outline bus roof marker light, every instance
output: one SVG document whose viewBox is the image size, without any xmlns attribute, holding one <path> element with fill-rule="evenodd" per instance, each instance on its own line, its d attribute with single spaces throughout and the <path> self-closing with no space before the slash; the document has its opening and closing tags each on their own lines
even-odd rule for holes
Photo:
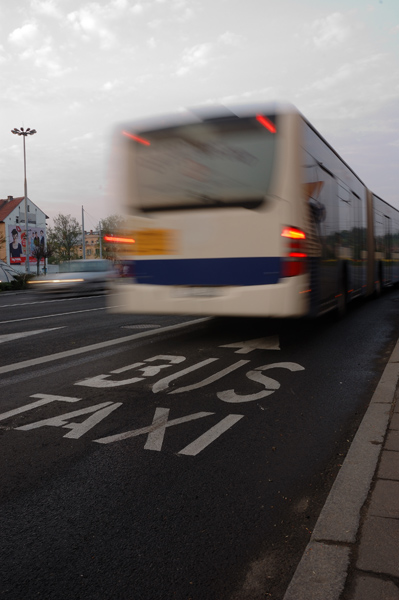
<svg viewBox="0 0 399 600">
<path fill-rule="evenodd" d="M 147 140 L 138 136 L 136 136 L 128 132 L 124 131 L 122 131 L 122 134 L 127 137 L 136 141 L 144 145 L 149 146 L 152 144 Z"/>
<path fill-rule="evenodd" d="M 266 129 L 272 133 L 276 133 L 276 128 L 273 122 L 269 119 L 268 118 L 261 115 L 256 115 L 256 120 L 263 125 Z"/>
</svg>

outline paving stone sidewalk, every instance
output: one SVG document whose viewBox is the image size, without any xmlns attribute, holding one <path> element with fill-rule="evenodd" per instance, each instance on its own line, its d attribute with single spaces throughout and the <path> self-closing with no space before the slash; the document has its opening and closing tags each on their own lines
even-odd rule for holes
<svg viewBox="0 0 399 600">
<path fill-rule="evenodd" d="M 399 600 L 399 339 L 371 399 L 370 403 L 319 517 L 307 546 L 282 600 Z"/>
<path fill-rule="evenodd" d="M 358 533 L 358 542 L 357 555 L 353 561 L 354 569 L 347 581 L 344 592 L 341 597 L 345 600 L 399 600 L 399 387 L 396 393 L 396 402 L 380 457 L 379 464 L 367 502 L 364 508 L 363 520 Z"/>
</svg>

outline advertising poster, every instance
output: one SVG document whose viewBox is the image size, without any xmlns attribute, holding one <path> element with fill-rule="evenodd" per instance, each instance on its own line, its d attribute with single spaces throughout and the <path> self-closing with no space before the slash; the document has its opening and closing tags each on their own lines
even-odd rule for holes
<svg viewBox="0 0 399 600">
<path fill-rule="evenodd" d="M 37 260 L 32 254 L 35 247 L 44 246 L 46 245 L 45 232 L 45 228 L 34 228 L 30 227 L 28 230 L 28 239 L 26 242 L 26 234 L 25 229 L 18 224 L 8 226 L 9 232 L 8 230 L 10 264 L 24 264 L 26 260 L 26 248 L 28 251 L 29 263 L 36 264 Z M 44 259 L 41 259 L 40 263 L 44 263 Z"/>
</svg>

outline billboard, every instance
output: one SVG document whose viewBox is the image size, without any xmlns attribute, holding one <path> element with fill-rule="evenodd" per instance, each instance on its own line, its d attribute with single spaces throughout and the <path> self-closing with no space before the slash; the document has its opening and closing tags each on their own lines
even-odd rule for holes
<svg viewBox="0 0 399 600">
<path fill-rule="evenodd" d="M 45 226 L 41 227 L 28 227 L 28 240 L 26 240 L 26 231 L 20 225 L 16 224 L 14 225 L 8 225 L 9 253 L 10 264 L 25 264 L 26 260 L 26 248 L 28 251 L 29 263 L 37 264 L 37 259 L 31 254 L 35 247 L 46 246 L 46 231 Z M 44 263 L 44 259 L 41 259 L 40 263 Z"/>
</svg>

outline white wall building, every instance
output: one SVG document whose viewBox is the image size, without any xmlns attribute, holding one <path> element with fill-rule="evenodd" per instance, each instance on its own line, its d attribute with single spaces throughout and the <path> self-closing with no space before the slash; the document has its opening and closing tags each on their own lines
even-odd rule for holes
<svg viewBox="0 0 399 600">
<path fill-rule="evenodd" d="M 26 241 L 26 229 L 25 204 L 24 197 L 15 198 L 9 195 L 7 199 L 0 199 L 0 234 L 6 239 L 5 244 L 0 245 L 0 259 L 3 260 L 20 272 L 25 272 L 26 255 L 29 259 L 30 271 L 34 273 L 37 263 L 36 259 L 32 255 L 32 251 L 35 247 L 41 245 L 46 246 L 46 219 L 50 218 L 33 202 L 27 197 L 27 212 L 28 238 Z M 42 261 L 44 267 L 44 258 Z"/>
</svg>

